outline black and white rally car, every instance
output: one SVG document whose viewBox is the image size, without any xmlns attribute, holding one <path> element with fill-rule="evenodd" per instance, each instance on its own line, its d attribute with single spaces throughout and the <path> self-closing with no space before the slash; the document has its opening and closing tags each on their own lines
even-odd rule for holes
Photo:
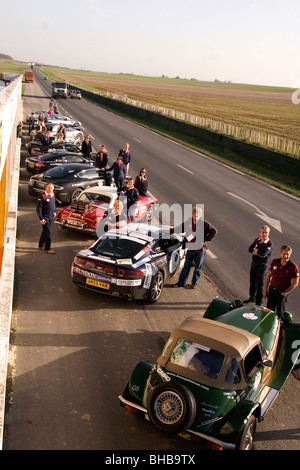
<svg viewBox="0 0 300 470">
<path fill-rule="evenodd" d="M 161 295 L 164 283 L 176 273 L 183 264 L 185 256 L 184 239 L 178 234 L 170 234 L 170 227 L 157 227 L 145 224 L 130 223 L 117 230 L 111 230 L 105 233 L 90 247 L 81 251 L 75 256 L 72 264 L 71 273 L 73 282 L 80 286 L 103 293 L 121 296 L 128 299 L 145 300 L 150 303 L 156 302 Z"/>
</svg>

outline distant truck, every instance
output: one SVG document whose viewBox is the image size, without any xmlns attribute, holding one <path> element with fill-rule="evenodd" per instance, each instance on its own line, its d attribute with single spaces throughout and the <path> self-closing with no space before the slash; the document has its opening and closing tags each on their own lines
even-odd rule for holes
<svg viewBox="0 0 300 470">
<path fill-rule="evenodd" d="M 67 83 L 63 82 L 53 82 L 52 85 L 52 98 L 54 98 L 61 97 L 66 99 L 68 90 L 67 89 Z"/>
<path fill-rule="evenodd" d="M 25 72 L 25 82 L 28 83 L 33 83 L 34 79 L 34 73 L 32 72 Z"/>
</svg>

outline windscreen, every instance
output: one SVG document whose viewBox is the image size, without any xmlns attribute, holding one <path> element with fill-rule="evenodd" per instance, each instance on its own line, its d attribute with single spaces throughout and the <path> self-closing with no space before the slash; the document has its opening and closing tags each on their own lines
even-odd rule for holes
<svg viewBox="0 0 300 470">
<path fill-rule="evenodd" d="M 192 342 L 181 339 L 178 340 L 170 357 L 170 362 L 178 365 L 198 372 L 213 379 L 217 379 L 224 360 L 224 354 L 211 348 Z"/>
<path fill-rule="evenodd" d="M 128 236 L 116 236 L 112 234 L 105 234 L 98 240 L 94 246 L 90 248 L 94 253 L 99 255 L 106 256 L 116 259 L 134 258 L 135 255 L 141 251 L 142 245 L 146 246 L 146 242 L 140 242 L 140 240 L 134 240 Z"/>
</svg>

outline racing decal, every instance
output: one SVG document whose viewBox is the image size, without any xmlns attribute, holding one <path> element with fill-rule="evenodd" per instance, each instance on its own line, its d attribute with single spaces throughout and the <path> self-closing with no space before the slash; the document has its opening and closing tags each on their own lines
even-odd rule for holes
<svg viewBox="0 0 300 470">
<path fill-rule="evenodd" d="M 151 237 L 147 235 L 143 234 L 139 232 L 130 232 L 130 237 L 134 237 L 135 238 L 133 239 L 137 239 L 135 237 L 138 237 L 138 238 L 149 242 L 153 241 L 153 237 Z"/>
<path fill-rule="evenodd" d="M 99 281 L 112 283 L 116 283 L 116 279 L 112 279 L 112 278 L 101 275 L 99 275 L 95 273 L 83 270 L 83 269 L 76 267 L 78 266 L 73 266 L 73 272 L 77 272 L 76 273 L 88 278 Z"/>
<path fill-rule="evenodd" d="M 129 257 L 128 259 L 122 259 L 116 260 L 116 264 L 119 264 L 124 265 L 122 264 L 128 265 L 132 265 L 132 261 Z"/>
<path fill-rule="evenodd" d="M 138 260 L 140 258 L 145 255 L 148 250 L 149 250 L 148 246 L 147 246 L 143 248 L 138 254 L 134 256 L 134 259 Z"/>
<path fill-rule="evenodd" d="M 117 279 L 116 284 L 119 286 L 137 286 L 141 285 L 141 279 L 137 280 L 131 280 Z"/>
<path fill-rule="evenodd" d="M 257 320 L 258 318 L 258 316 L 252 313 L 244 313 L 243 316 L 243 318 L 250 320 Z"/>
<path fill-rule="evenodd" d="M 152 268 L 151 264 L 146 263 L 145 266 L 145 276 L 143 288 L 149 289 L 151 284 L 152 274 Z"/>
<path fill-rule="evenodd" d="M 173 251 L 170 258 L 169 267 L 169 271 L 172 275 L 175 272 L 178 267 L 180 259 L 180 257 L 178 251 Z"/>
<path fill-rule="evenodd" d="M 149 260 L 150 262 L 150 257 L 147 257 L 143 259 L 136 263 L 131 266 L 134 268 L 136 268 L 144 264 L 144 263 L 146 264 Z"/>
</svg>

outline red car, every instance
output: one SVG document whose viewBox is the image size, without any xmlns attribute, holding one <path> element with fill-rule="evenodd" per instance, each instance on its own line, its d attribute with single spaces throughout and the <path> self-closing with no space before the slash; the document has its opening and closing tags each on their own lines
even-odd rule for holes
<svg viewBox="0 0 300 470">
<path fill-rule="evenodd" d="M 55 222 L 62 227 L 94 235 L 98 224 L 111 210 L 116 199 L 118 199 L 117 188 L 108 186 L 96 186 L 87 189 L 82 192 L 76 201 L 58 211 Z M 138 210 L 135 219 L 136 222 L 143 220 L 150 222 L 152 219 L 154 210 L 153 205 L 156 204 L 156 199 L 152 197 L 146 197 L 140 196 L 137 205 Z"/>
</svg>

